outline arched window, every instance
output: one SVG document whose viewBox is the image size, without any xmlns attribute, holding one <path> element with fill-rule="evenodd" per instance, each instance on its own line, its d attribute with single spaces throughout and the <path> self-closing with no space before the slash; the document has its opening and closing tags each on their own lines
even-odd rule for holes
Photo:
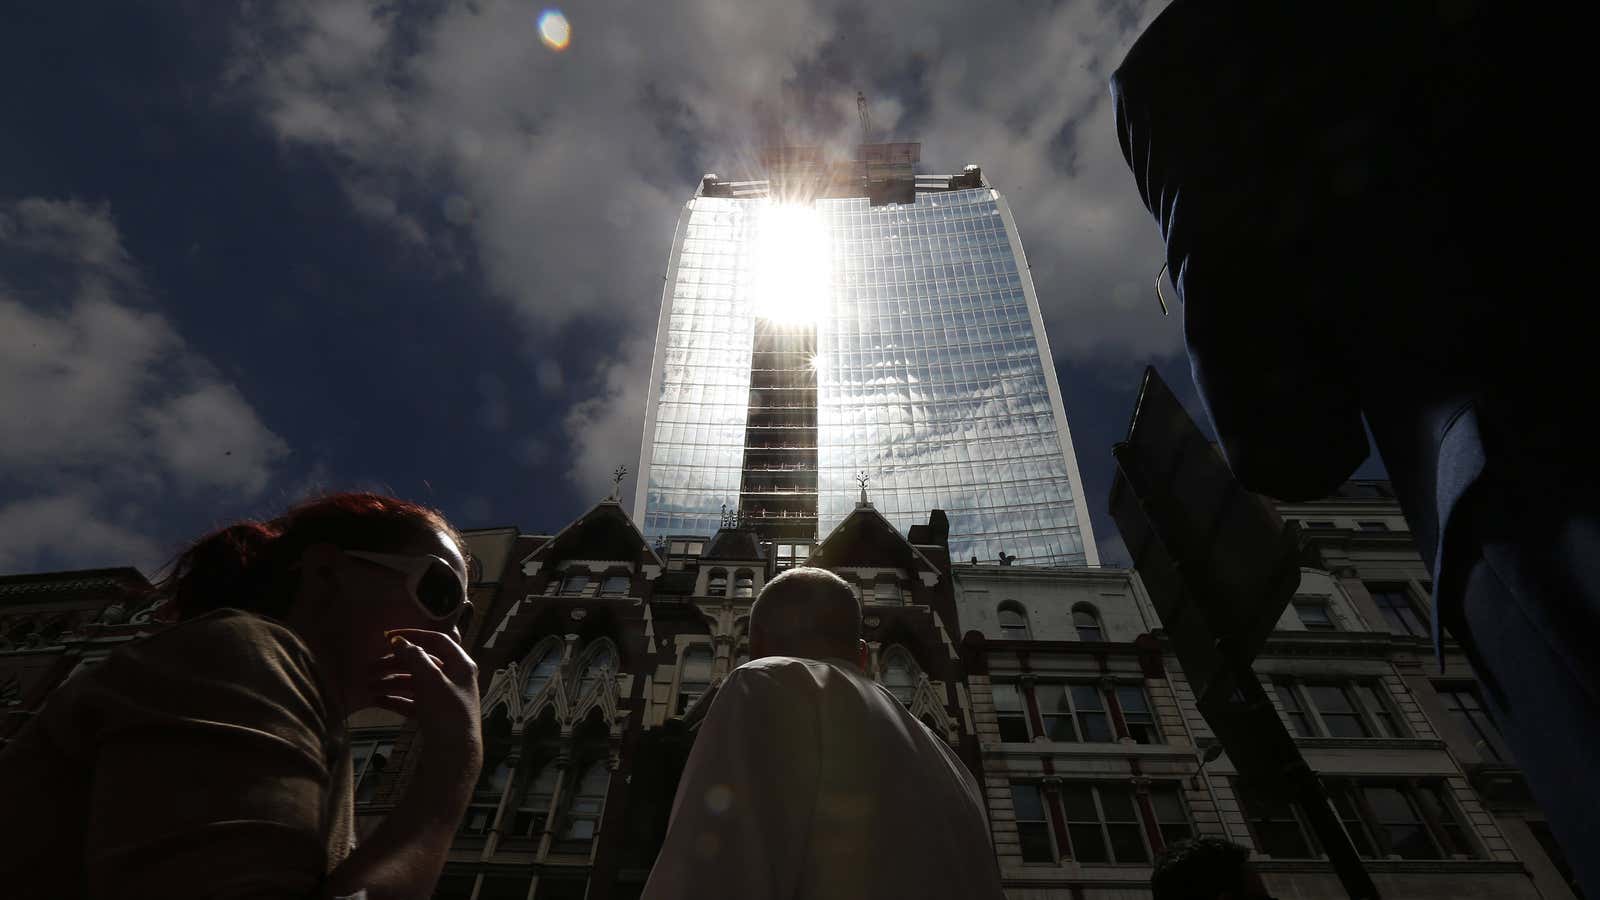
<svg viewBox="0 0 1600 900">
<path fill-rule="evenodd" d="M 754 574 L 747 570 L 741 570 L 736 573 L 734 585 L 734 598 L 750 598 L 754 596 Z"/>
<path fill-rule="evenodd" d="M 914 665 L 904 651 L 897 648 L 885 654 L 883 668 L 881 675 L 882 683 L 897 700 L 909 707 L 914 695 L 916 681 Z"/>
<path fill-rule="evenodd" d="M 575 791 L 567 813 L 565 825 L 557 840 L 566 846 L 559 847 L 558 852 L 588 853 L 591 843 L 598 830 L 610 779 L 610 771 L 604 759 L 588 765 L 575 786 Z"/>
<path fill-rule="evenodd" d="M 676 715 L 683 715 L 692 703 L 707 691 L 710 685 L 713 655 L 711 646 L 701 644 L 690 646 L 685 652 L 680 676 Z"/>
<path fill-rule="evenodd" d="M 998 614 L 1002 637 L 1008 640 L 1031 640 L 1031 635 L 1027 614 L 1021 605 L 1011 601 L 1005 601 L 998 609 Z"/>
<path fill-rule="evenodd" d="M 580 676 L 577 696 L 581 698 L 587 695 L 590 689 L 603 678 L 616 670 L 615 657 L 610 646 L 606 645 L 595 651 L 587 660 Z"/>
<path fill-rule="evenodd" d="M 709 576 L 707 592 L 710 597 L 723 597 L 727 596 L 728 578 L 725 570 L 718 569 L 712 571 Z"/>
<path fill-rule="evenodd" d="M 561 651 L 560 645 L 553 642 L 548 645 L 528 669 L 522 695 L 525 701 L 533 701 L 554 676 L 560 665 Z"/>
<path fill-rule="evenodd" d="M 1096 609 L 1090 604 L 1078 604 L 1073 609 L 1073 621 L 1080 641 L 1097 642 L 1104 640 L 1102 625 Z"/>
<path fill-rule="evenodd" d="M 532 782 L 526 786 L 521 800 L 511 818 L 510 826 L 506 831 L 507 837 L 538 839 L 545 829 L 560 773 L 555 763 L 551 762 L 544 765 Z"/>
</svg>

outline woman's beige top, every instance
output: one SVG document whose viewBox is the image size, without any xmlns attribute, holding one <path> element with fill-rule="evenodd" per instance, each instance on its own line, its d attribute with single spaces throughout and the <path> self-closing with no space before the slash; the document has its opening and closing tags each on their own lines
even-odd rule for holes
<svg viewBox="0 0 1600 900">
<path fill-rule="evenodd" d="M 115 651 L 102 664 L 78 674 L 54 693 L 36 718 L 0 755 L 0 892 L 11 898 L 143 897 L 184 898 L 307 897 L 316 895 L 326 874 L 349 854 L 354 840 L 351 764 L 341 702 L 304 643 L 288 627 L 254 614 L 225 608 L 179 624 Z"/>
</svg>

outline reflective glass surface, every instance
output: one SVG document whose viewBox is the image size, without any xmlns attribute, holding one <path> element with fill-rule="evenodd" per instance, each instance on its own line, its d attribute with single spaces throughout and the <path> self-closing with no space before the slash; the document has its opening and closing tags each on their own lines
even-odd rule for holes
<svg viewBox="0 0 1600 900">
<path fill-rule="evenodd" d="M 937 507 L 949 514 L 951 557 L 993 562 L 1003 550 L 1024 565 L 1085 563 L 1065 457 L 1023 279 L 995 191 L 978 189 L 917 195 L 914 204 L 871 207 L 864 198 L 818 200 L 814 205 L 826 235 L 828 296 L 816 311 L 818 537 L 824 536 L 855 507 L 858 471 L 868 473 L 870 500 L 903 533 Z M 761 308 L 764 200 L 695 198 L 676 263 L 659 385 L 643 527 L 648 535 L 715 531 L 722 505 L 737 506 L 755 316 Z"/>
</svg>

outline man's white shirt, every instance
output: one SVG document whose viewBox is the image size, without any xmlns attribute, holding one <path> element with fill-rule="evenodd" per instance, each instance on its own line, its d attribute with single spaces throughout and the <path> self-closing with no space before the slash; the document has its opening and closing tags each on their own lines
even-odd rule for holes
<svg viewBox="0 0 1600 900">
<path fill-rule="evenodd" d="M 712 700 L 679 784 L 667 836 L 644 891 L 643 900 L 770 900 L 928 898 L 995 900 L 1003 897 L 980 786 L 956 754 L 882 687 L 846 660 L 766 657 L 734 670 Z"/>
</svg>

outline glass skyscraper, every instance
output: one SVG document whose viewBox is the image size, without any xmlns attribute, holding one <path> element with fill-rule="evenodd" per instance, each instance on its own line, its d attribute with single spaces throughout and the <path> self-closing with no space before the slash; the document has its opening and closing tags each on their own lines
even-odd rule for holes
<svg viewBox="0 0 1600 900">
<path fill-rule="evenodd" d="M 952 558 L 992 561 L 1003 551 L 1024 565 L 1098 564 L 1074 453 L 1034 289 L 1010 207 L 975 166 L 948 178 L 912 174 L 917 144 L 863 145 L 855 161 L 828 164 L 814 151 L 788 149 L 767 158 L 768 180 L 728 183 L 708 174 L 680 217 L 669 261 L 655 350 L 634 510 L 648 536 L 711 534 L 731 511 L 800 557 L 853 509 L 864 473 L 873 505 L 903 532 L 937 507 L 948 513 Z"/>
</svg>

